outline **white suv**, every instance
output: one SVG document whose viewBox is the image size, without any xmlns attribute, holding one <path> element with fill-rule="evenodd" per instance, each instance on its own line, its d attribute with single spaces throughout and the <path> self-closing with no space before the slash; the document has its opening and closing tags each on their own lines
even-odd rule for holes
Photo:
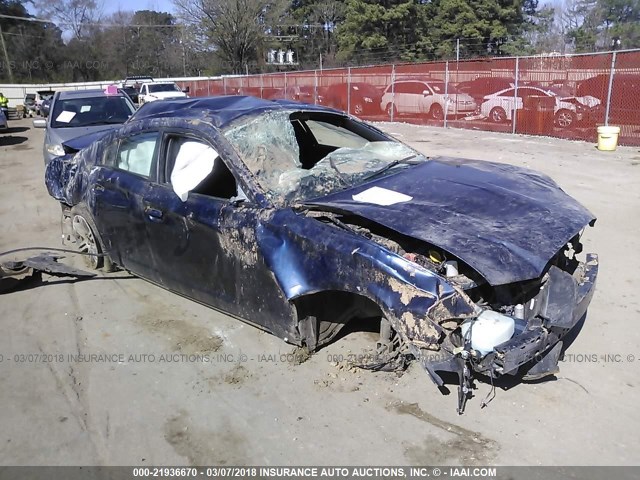
<svg viewBox="0 0 640 480">
<path fill-rule="evenodd" d="M 402 80 L 387 86 L 382 97 L 381 109 L 391 116 L 392 109 L 394 114 L 427 114 L 435 119 L 442 120 L 446 111 L 448 116 L 464 115 L 473 114 L 476 109 L 476 104 L 472 97 L 467 94 L 458 92 L 450 83 L 446 89 L 443 81 Z"/>
</svg>

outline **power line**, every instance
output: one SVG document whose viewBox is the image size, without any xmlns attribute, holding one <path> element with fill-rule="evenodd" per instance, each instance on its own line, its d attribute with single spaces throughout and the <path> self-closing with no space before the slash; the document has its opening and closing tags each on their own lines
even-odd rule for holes
<svg viewBox="0 0 640 480">
<path fill-rule="evenodd" d="M 47 38 L 44 36 L 40 36 L 25 34 L 21 33 L 3 32 L 2 35 L 7 35 L 24 37 L 39 38 Z"/>
<path fill-rule="evenodd" d="M 102 23 L 95 23 L 89 22 L 84 24 L 88 26 L 109 27 L 116 27 L 121 28 L 125 27 L 140 28 L 148 27 L 153 28 L 182 28 L 185 26 L 181 24 L 124 24 Z M 72 22 L 64 22 L 60 21 L 56 22 L 51 20 L 42 19 L 35 17 L 24 17 L 0 14 L 0 18 L 4 18 L 25 21 L 67 26 L 75 24 Z"/>
</svg>

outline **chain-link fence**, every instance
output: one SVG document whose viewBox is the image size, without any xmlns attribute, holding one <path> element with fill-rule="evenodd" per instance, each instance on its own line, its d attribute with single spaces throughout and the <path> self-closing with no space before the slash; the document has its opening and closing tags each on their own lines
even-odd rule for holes
<svg viewBox="0 0 640 480">
<path fill-rule="evenodd" d="M 189 87 L 190 96 L 247 94 L 267 99 L 289 99 L 338 108 L 370 121 L 398 121 L 439 126 L 542 135 L 590 141 L 596 141 L 596 126 L 609 124 L 621 127 L 620 144 L 640 145 L 640 49 L 596 54 L 498 58 L 360 67 L 228 77 L 180 82 L 182 87 Z"/>
</svg>

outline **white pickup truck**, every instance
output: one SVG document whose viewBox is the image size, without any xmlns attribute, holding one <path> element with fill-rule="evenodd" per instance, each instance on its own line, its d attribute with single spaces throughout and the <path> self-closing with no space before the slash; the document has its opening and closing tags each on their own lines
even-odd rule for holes
<svg viewBox="0 0 640 480">
<path fill-rule="evenodd" d="M 186 93 L 182 91 L 176 83 L 172 82 L 145 82 L 140 88 L 138 99 L 140 105 L 149 102 L 160 100 L 184 98 L 189 97 Z"/>
</svg>

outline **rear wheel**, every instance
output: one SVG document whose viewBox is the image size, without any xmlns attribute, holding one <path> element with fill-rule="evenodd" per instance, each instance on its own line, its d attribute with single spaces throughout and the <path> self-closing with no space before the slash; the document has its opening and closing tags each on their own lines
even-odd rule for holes
<svg viewBox="0 0 640 480">
<path fill-rule="evenodd" d="M 398 114 L 398 111 L 394 104 L 392 104 L 390 103 L 386 108 L 386 110 L 387 116 L 397 118 Z"/>
<path fill-rule="evenodd" d="M 502 123 L 506 122 L 507 118 L 507 117 L 506 113 L 504 109 L 500 107 L 495 107 L 490 111 L 489 116 L 489 118 L 492 122 L 497 123 Z"/>
</svg>

